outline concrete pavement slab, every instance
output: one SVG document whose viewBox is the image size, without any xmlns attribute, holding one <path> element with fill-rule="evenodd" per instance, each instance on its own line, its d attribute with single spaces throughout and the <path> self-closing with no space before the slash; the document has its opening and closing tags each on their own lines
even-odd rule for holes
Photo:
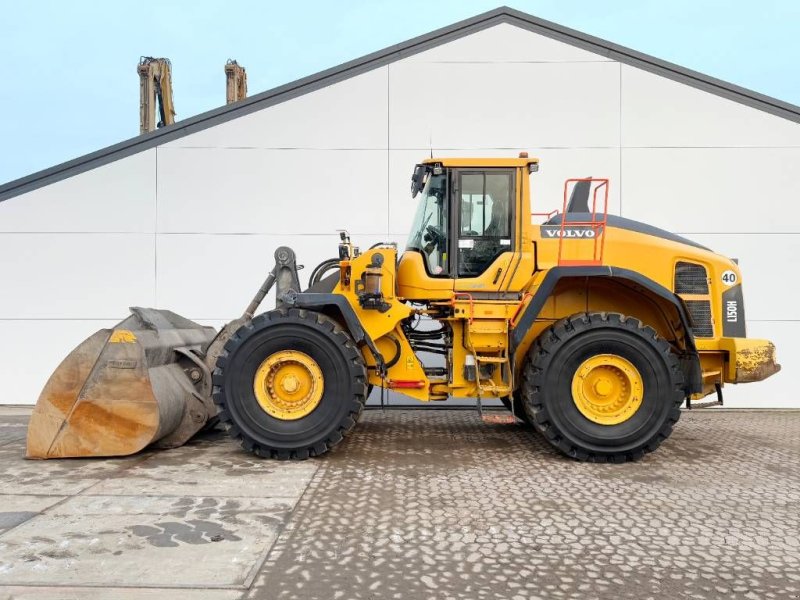
<svg viewBox="0 0 800 600">
<path fill-rule="evenodd" d="M 30 520 L 0 537 L 0 585 L 49 585 L 171 587 L 220 587 L 243 586 L 275 539 L 292 504 L 277 499 L 185 497 L 76 496 L 54 507 L 44 515 Z"/>
<path fill-rule="evenodd" d="M 45 496 L 13 495 L 0 495 L 0 535 L 6 531 L 23 523 L 39 514 L 44 510 L 65 499 L 65 496 Z"/>
<path fill-rule="evenodd" d="M 28 460 L 24 458 L 25 449 L 24 442 L 20 441 L 0 446 L 0 480 L 4 485 L 0 487 L 0 494 L 73 495 L 111 475 L 127 468 L 143 459 L 143 455 L 118 459 L 88 459 Z"/>
<path fill-rule="evenodd" d="M 43 587 L 28 587 L 15 586 L 11 587 L 0 587 L 0 600 L 159 600 L 236 600 L 241 597 L 242 592 L 233 590 L 177 589 L 113 588 L 67 587 L 63 588 Z"/>
<path fill-rule="evenodd" d="M 321 464 L 319 461 L 281 462 L 261 459 L 241 449 L 238 444 L 221 433 L 216 433 L 177 449 L 165 451 L 155 451 L 150 457 L 115 476 L 111 476 L 92 488 L 87 493 L 97 495 L 211 496 L 217 498 L 229 496 L 264 498 L 283 498 L 291 500 L 291 505 L 301 495 Z"/>
<path fill-rule="evenodd" d="M 0 447 L 12 441 L 20 441 L 25 439 L 27 431 L 27 423 L 28 417 L 23 415 L 4 416 L 0 424 Z"/>
<path fill-rule="evenodd" d="M 2 405 L 0 408 L 0 418 L 5 423 L 9 417 L 20 417 L 29 418 L 34 408 L 34 405 Z"/>
</svg>

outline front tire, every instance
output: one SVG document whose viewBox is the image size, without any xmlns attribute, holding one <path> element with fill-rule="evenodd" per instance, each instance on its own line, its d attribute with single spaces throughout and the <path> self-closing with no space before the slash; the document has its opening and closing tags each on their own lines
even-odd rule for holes
<svg viewBox="0 0 800 600">
<path fill-rule="evenodd" d="M 363 358 L 352 339 L 334 320 L 316 312 L 294 309 L 280 309 L 259 315 L 236 331 L 217 360 L 213 376 L 213 399 L 220 409 L 219 418 L 234 438 L 239 440 L 245 449 L 259 456 L 282 459 L 302 459 L 323 454 L 339 443 L 354 427 L 363 409 L 367 392 L 367 373 Z"/>
<path fill-rule="evenodd" d="M 669 344 L 652 329 L 636 319 L 613 313 L 583 313 L 561 320 L 541 334 L 529 352 L 521 386 L 523 404 L 530 420 L 551 444 L 570 457 L 591 462 L 623 462 L 638 459 L 657 448 L 670 434 L 680 415 L 680 406 L 685 397 L 683 375 L 678 361 Z"/>
</svg>

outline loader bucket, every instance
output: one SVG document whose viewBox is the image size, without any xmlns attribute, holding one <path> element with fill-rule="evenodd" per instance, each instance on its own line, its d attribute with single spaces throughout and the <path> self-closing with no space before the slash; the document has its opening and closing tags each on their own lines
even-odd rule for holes
<svg viewBox="0 0 800 600">
<path fill-rule="evenodd" d="M 179 447 L 204 426 L 216 413 L 210 397 L 210 375 L 201 355 L 215 335 L 215 331 L 165 310 L 131 308 L 131 315 L 113 328 L 98 331 L 83 342 L 68 355 L 51 376 L 40 395 L 29 424 L 27 438 L 27 458 L 41 458 L 120 456 L 134 454 L 153 444 L 162 447 Z"/>
</svg>

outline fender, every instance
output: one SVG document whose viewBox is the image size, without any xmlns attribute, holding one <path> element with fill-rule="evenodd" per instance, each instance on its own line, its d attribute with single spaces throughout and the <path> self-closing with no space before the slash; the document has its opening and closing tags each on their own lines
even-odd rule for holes
<svg viewBox="0 0 800 600">
<path fill-rule="evenodd" d="M 335 309 L 342 318 L 346 329 L 358 346 L 366 345 L 375 358 L 380 371 L 386 363 L 371 338 L 363 328 L 354 310 L 346 298 L 338 294 L 330 293 L 317 293 L 309 292 L 295 293 L 291 291 L 281 297 L 282 305 L 315 310 L 328 307 Z"/>
<path fill-rule="evenodd" d="M 681 357 L 687 379 L 687 393 L 698 393 L 702 391 L 702 371 L 689 316 L 683 300 L 673 292 L 655 281 L 637 272 L 628 269 L 606 266 L 587 266 L 583 267 L 553 267 L 546 274 L 542 282 L 536 290 L 535 294 L 511 332 L 511 347 L 513 353 L 519 347 L 528 331 L 534 324 L 545 303 L 552 293 L 560 279 L 568 277 L 606 277 L 626 280 L 647 290 L 675 306 L 686 335 L 686 349 L 685 356 Z"/>
</svg>

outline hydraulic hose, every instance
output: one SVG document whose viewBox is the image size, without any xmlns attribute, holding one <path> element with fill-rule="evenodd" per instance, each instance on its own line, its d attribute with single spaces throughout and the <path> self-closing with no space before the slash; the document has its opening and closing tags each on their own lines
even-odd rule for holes
<svg viewBox="0 0 800 600">
<path fill-rule="evenodd" d="M 401 345 L 399 341 L 395 337 L 391 336 L 386 336 L 395 344 L 396 350 L 395 356 L 385 364 L 385 368 L 388 369 L 394 366 L 399 361 L 401 354 Z"/>
<path fill-rule="evenodd" d="M 340 260 L 339 258 L 332 258 L 324 261 L 315 267 L 309 278 L 309 288 L 320 281 L 325 273 L 337 266 Z"/>
</svg>

